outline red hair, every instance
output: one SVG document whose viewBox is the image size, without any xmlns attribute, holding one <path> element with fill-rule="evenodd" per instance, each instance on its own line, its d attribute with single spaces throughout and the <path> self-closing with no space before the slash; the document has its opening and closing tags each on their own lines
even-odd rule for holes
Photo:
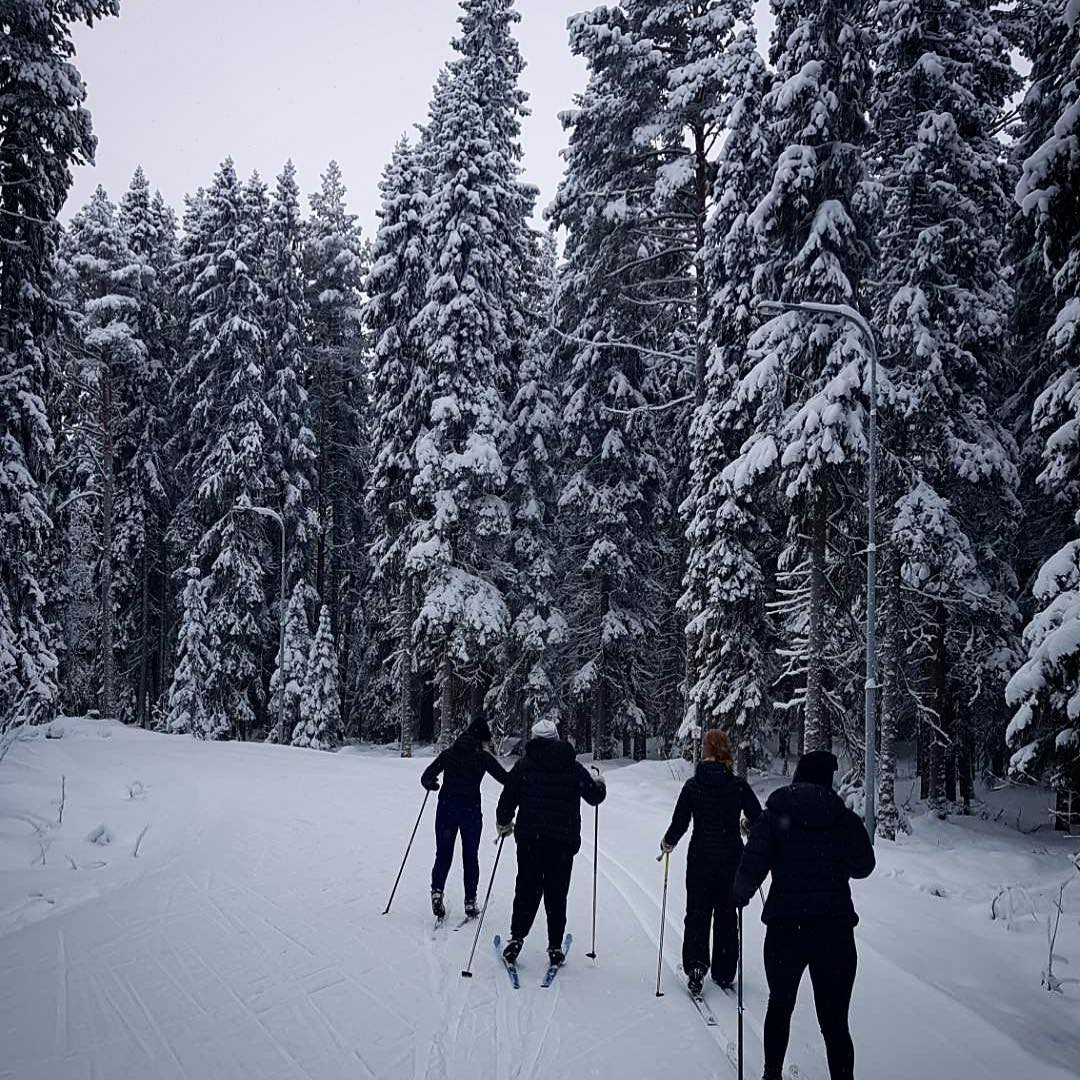
<svg viewBox="0 0 1080 1080">
<path fill-rule="evenodd" d="M 703 739 L 702 754 L 704 758 L 712 758 L 731 769 L 734 763 L 733 754 L 729 738 L 726 733 L 718 729 L 712 729 L 705 732 Z"/>
</svg>

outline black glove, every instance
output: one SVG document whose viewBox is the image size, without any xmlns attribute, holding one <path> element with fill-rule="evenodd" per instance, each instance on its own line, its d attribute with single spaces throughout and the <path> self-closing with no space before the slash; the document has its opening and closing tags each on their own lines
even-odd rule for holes
<svg viewBox="0 0 1080 1080">
<path fill-rule="evenodd" d="M 439 790 L 440 786 L 439 781 L 436 779 L 424 784 L 423 785 L 427 791 L 431 792 Z"/>
</svg>

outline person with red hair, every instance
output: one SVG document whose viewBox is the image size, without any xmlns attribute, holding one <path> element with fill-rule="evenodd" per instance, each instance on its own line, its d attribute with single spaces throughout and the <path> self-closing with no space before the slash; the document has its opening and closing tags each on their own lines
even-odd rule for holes
<svg viewBox="0 0 1080 1080">
<path fill-rule="evenodd" d="M 744 814 L 752 826 L 763 813 L 759 801 L 747 782 L 734 774 L 731 744 L 726 734 L 715 728 L 704 733 L 701 760 L 680 793 L 670 825 L 661 842 L 661 851 L 671 852 L 693 822 L 687 857 L 686 882 L 686 905 L 683 946 L 683 966 L 691 993 L 700 994 L 710 967 L 714 981 L 726 990 L 733 984 L 738 964 L 737 915 L 731 888 L 742 853 L 741 819 Z"/>
</svg>

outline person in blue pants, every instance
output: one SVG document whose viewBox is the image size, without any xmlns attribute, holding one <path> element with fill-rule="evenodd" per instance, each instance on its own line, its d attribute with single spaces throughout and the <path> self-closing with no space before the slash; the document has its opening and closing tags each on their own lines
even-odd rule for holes
<svg viewBox="0 0 1080 1080">
<path fill-rule="evenodd" d="M 505 783 L 508 774 L 491 753 L 491 732 L 485 720 L 476 719 L 452 745 L 437 756 L 421 775 L 421 784 L 428 790 L 439 790 L 439 798 L 435 824 L 436 854 L 431 877 L 431 898 L 433 915 L 441 919 L 446 913 L 444 894 L 458 834 L 461 838 L 466 917 L 478 916 L 477 892 L 479 881 L 479 863 L 478 854 L 483 822 L 479 787 L 485 775 L 490 775 L 501 784 Z"/>
</svg>

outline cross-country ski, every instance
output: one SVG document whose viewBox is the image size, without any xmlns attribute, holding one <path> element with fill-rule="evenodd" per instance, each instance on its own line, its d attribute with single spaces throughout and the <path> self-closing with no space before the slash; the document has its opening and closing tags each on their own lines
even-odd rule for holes
<svg viewBox="0 0 1080 1080">
<path fill-rule="evenodd" d="M 550 963 L 543 977 L 541 984 L 542 988 L 549 988 L 555 980 L 565 963 L 570 951 L 571 946 L 573 942 L 573 935 L 568 933 L 564 938 L 562 947 L 559 955 L 554 958 L 556 962 Z"/>
<path fill-rule="evenodd" d="M 520 978 L 516 963 L 505 956 L 503 949 L 502 941 L 499 935 L 494 935 L 493 944 L 499 962 L 505 970 L 508 976 L 512 986 L 516 990 L 520 989 Z"/>
</svg>

